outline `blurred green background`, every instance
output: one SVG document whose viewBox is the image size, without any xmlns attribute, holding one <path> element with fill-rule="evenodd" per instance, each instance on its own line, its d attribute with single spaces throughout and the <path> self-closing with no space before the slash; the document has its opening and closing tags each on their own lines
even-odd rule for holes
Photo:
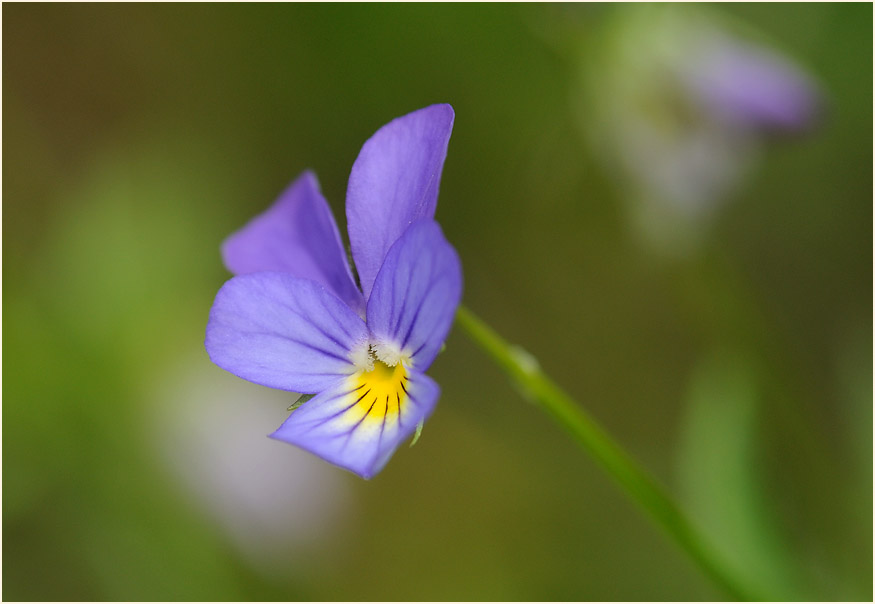
<svg viewBox="0 0 875 604">
<path fill-rule="evenodd" d="M 629 218 L 622 188 L 588 135 L 588 68 L 619 7 L 594 5 L 280 5 L 4 4 L 3 17 L 3 594 L 5 600 L 696 600 L 726 598 L 543 414 L 520 397 L 494 365 L 456 328 L 431 372 L 444 394 L 415 448 L 402 447 L 381 474 L 368 483 L 266 436 L 284 420 L 291 396 L 245 382 L 211 365 L 202 345 L 212 297 L 227 277 L 218 253 L 221 240 L 263 209 L 305 168 L 314 168 L 344 232 L 343 204 L 348 173 L 363 141 L 392 118 L 436 102 L 451 102 L 457 117 L 442 180 L 438 218 L 465 265 L 465 303 L 507 338 L 523 346 L 681 500 L 739 573 L 776 598 L 872 600 L 872 6 L 868 4 L 737 4 L 709 8 L 722 19 L 755 31 L 817 80 L 827 105 L 825 117 L 807 134 L 762 141 L 749 168 L 708 221 L 696 224 L 699 242 L 682 252 L 662 253 L 642 240 Z"/>
</svg>

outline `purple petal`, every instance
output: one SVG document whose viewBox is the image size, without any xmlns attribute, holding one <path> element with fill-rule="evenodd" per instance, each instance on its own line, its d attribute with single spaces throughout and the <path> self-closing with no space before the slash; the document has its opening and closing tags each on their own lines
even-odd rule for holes
<svg viewBox="0 0 875 604">
<path fill-rule="evenodd" d="M 317 281 L 355 310 L 363 309 L 364 301 L 353 280 L 338 229 L 327 202 L 321 193 L 316 176 L 307 170 L 291 184 L 268 210 L 252 219 L 247 225 L 227 238 L 222 245 L 222 255 L 227 268 L 236 275 L 265 271 L 287 272 L 297 277 Z"/>
<path fill-rule="evenodd" d="M 368 480 L 382 469 L 398 446 L 412 435 L 418 423 L 424 421 L 433 411 L 440 392 L 438 385 L 425 375 L 412 370 L 401 370 L 406 373 L 403 389 L 398 385 L 397 396 L 376 396 L 368 389 L 367 374 L 359 374 L 340 380 L 293 412 L 283 425 L 271 437 L 300 447 L 332 463 L 355 473 Z"/>
<path fill-rule="evenodd" d="M 396 119 L 379 129 L 363 146 L 352 168 L 347 190 L 346 209 L 352 253 L 365 297 L 369 296 L 375 278 L 390 247 L 415 220 L 434 217 L 441 174 L 453 125 L 454 113 L 450 105 L 442 104 L 427 107 Z"/>
<path fill-rule="evenodd" d="M 440 348 L 454 319 L 455 312 L 461 297 L 462 283 L 461 265 L 455 250 L 445 239 L 438 224 L 432 220 L 423 220 L 412 225 L 390 250 L 376 280 L 367 308 L 367 319 L 378 357 L 389 358 L 390 362 L 400 358 L 407 358 L 421 372 L 429 367 Z"/>
<path fill-rule="evenodd" d="M 765 49 L 730 40 L 714 40 L 696 59 L 697 68 L 693 71 L 689 83 L 712 109 L 719 111 L 740 122 L 763 128 L 792 131 L 803 129 L 811 124 L 819 110 L 820 98 L 817 89 L 808 77 L 794 65 L 782 57 Z"/>
<path fill-rule="evenodd" d="M 238 276 L 225 283 L 216 296 L 207 326 L 205 345 L 212 361 L 222 368 L 244 379 L 269 387 L 305 393 L 319 392 L 356 371 L 350 356 L 367 348 L 368 333 L 364 322 L 343 302 L 316 282 L 297 278 L 285 273 L 264 272 Z"/>
</svg>

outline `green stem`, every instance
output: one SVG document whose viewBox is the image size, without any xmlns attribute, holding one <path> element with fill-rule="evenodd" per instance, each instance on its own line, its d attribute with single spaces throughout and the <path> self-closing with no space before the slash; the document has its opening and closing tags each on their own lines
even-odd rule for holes
<svg viewBox="0 0 875 604">
<path fill-rule="evenodd" d="M 456 315 L 457 322 L 510 376 L 530 396 L 586 450 L 602 467 L 692 558 L 706 573 L 733 597 L 739 600 L 759 600 L 742 587 L 713 550 L 709 547 L 688 518 L 660 484 L 619 446 L 573 399 L 543 373 L 535 360 L 523 350 L 509 344 L 465 307 L 460 306 Z"/>
</svg>

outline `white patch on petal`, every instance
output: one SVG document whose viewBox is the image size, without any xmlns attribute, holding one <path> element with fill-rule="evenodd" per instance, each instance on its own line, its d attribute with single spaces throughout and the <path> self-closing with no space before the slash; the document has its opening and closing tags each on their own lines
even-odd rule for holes
<svg viewBox="0 0 875 604">
<path fill-rule="evenodd" d="M 358 370 L 368 372 L 373 370 L 374 367 L 370 344 L 366 340 L 353 347 L 349 354 L 349 358 Z"/>
<path fill-rule="evenodd" d="M 376 358 L 388 366 L 393 367 L 399 363 L 402 363 L 406 366 L 410 366 L 410 355 L 405 353 L 395 342 L 384 340 L 376 340 L 371 346 Z"/>
</svg>

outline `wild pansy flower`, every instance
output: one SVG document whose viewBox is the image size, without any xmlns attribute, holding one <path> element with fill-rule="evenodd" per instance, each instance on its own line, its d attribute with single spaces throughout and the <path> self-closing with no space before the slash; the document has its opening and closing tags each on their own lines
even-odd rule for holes
<svg viewBox="0 0 875 604">
<path fill-rule="evenodd" d="M 226 266 L 235 276 L 222 286 L 215 299 L 206 330 L 205 346 L 213 363 L 240 377 L 264 386 L 313 395 L 271 437 L 299 446 L 366 479 L 380 471 L 397 447 L 431 414 L 439 396 L 439 386 L 424 373 L 436 357 L 451 326 L 461 296 L 462 280 L 459 258 L 434 219 L 440 179 L 454 118 L 453 108 L 446 104 L 427 107 L 392 121 L 376 132 L 363 146 L 353 166 L 347 188 L 346 211 L 351 250 L 361 287 L 353 279 L 336 224 L 314 174 L 305 171 L 280 197 L 275 204 L 225 241 L 221 249 Z"/>
</svg>

